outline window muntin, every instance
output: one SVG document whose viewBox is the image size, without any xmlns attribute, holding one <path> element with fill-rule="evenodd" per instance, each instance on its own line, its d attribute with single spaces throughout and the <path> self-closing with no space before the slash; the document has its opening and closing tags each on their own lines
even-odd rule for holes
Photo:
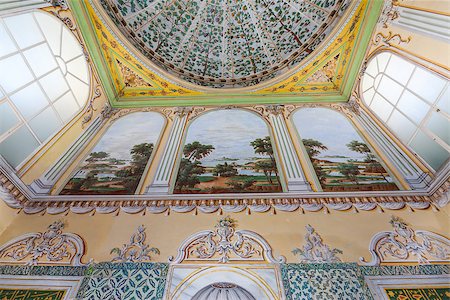
<svg viewBox="0 0 450 300">
<path fill-rule="evenodd" d="M 77 39 L 63 23 L 56 18 L 46 13 L 39 11 L 5 17 L 0 19 L 0 153 L 13 168 L 18 168 L 38 147 L 47 141 L 79 112 L 85 104 L 89 95 L 89 71 L 83 50 Z"/>
<path fill-rule="evenodd" d="M 435 170 L 439 169 L 450 156 L 450 141 L 449 137 L 450 125 L 450 116 L 449 112 L 450 102 L 450 85 L 448 81 L 422 67 L 389 52 L 382 52 L 373 58 L 369 63 L 362 80 L 362 98 L 365 103 L 398 137 L 402 141 L 418 154 Z"/>
</svg>

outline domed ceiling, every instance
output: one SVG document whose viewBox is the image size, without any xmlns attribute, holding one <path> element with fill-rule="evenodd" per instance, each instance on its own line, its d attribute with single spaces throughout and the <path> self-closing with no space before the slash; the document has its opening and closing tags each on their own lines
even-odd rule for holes
<svg viewBox="0 0 450 300">
<path fill-rule="evenodd" d="M 251 86 L 274 77 L 297 65 L 311 53 L 331 32 L 347 8 L 348 0 L 189 0 L 101 0 L 102 7 L 125 36 L 149 59 L 167 71 L 189 82 L 204 86 L 225 88 Z"/>
</svg>

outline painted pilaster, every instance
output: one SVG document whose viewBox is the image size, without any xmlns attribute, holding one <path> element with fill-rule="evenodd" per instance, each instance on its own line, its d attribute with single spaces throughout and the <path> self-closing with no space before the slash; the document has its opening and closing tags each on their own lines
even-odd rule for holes
<svg viewBox="0 0 450 300">
<path fill-rule="evenodd" d="M 390 163 L 395 166 L 409 185 L 411 189 L 425 189 L 429 187 L 432 180 L 429 174 L 425 172 L 410 158 L 403 151 L 372 119 L 363 109 L 360 109 L 356 99 L 352 98 L 349 103 L 357 112 L 354 117 L 370 136 L 377 144 L 389 160 Z"/>
<path fill-rule="evenodd" d="M 163 155 L 159 163 L 154 179 L 151 185 L 147 187 L 146 194 L 168 194 L 170 186 L 170 181 L 179 149 L 183 138 L 184 129 L 185 129 L 189 114 L 193 109 L 189 107 L 181 107 L 176 109 L 173 114 L 173 120 L 167 143 L 165 146 Z"/>
<path fill-rule="evenodd" d="M 110 116 L 110 111 L 103 110 L 102 113 L 98 115 L 72 144 L 68 149 L 49 169 L 45 171 L 41 177 L 33 181 L 29 187 L 31 191 L 38 195 L 43 195 L 48 194 L 58 180 L 71 164 L 78 156 L 79 153 L 84 149 L 87 144 L 98 131 L 104 122 L 104 120 Z"/>
<path fill-rule="evenodd" d="M 284 107 L 280 105 L 270 105 L 263 108 L 263 112 L 266 118 L 270 123 L 273 130 L 274 142 L 278 151 L 279 161 L 284 172 L 285 178 L 286 179 L 288 192 L 311 191 L 311 187 L 308 181 L 306 180 L 302 170 L 300 162 L 296 152 L 287 127 L 285 118 L 283 113 Z M 262 110 L 257 108 L 260 112 Z"/>
</svg>

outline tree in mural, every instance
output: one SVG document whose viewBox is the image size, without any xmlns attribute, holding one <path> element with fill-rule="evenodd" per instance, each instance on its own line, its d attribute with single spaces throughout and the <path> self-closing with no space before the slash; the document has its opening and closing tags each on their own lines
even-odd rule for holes
<svg viewBox="0 0 450 300">
<path fill-rule="evenodd" d="M 339 172 L 351 181 L 357 183 L 355 184 L 359 184 L 358 178 L 357 177 L 360 173 L 358 166 L 351 161 L 350 161 L 347 163 L 339 164 L 337 168 Z"/>
<path fill-rule="evenodd" d="M 256 162 L 254 168 L 256 169 L 254 170 L 262 171 L 270 184 L 273 184 L 272 175 L 273 171 L 274 173 L 276 169 L 276 166 L 274 166 L 273 162 L 269 160 L 261 160 Z"/>
<path fill-rule="evenodd" d="M 262 163 L 264 162 L 256 162 L 255 167 L 258 168 L 258 163 L 259 163 L 259 167 L 266 175 L 268 180 L 272 185 L 271 171 L 275 173 L 275 176 L 279 185 L 281 185 L 280 180 L 279 182 L 278 172 L 277 168 L 270 136 L 266 136 L 265 138 L 258 138 L 250 143 L 254 150 L 256 154 L 264 155 L 269 156 L 270 160 L 270 166 L 267 164 Z M 270 168 L 271 172 L 268 172 Z M 266 170 L 266 172 L 263 171 Z"/>
<path fill-rule="evenodd" d="M 389 182 L 384 174 L 387 172 L 372 153 L 369 147 L 365 143 L 354 140 L 351 141 L 351 142 L 346 145 L 350 150 L 366 155 L 365 156 L 364 162 L 368 164 L 365 171 L 367 172 L 380 174 L 386 182 Z"/>
<path fill-rule="evenodd" d="M 318 164 L 318 161 L 317 156 L 324 150 L 328 150 L 328 148 L 319 141 L 312 139 L 302 139 L 303 144 L 311 160 L 318 179 L 321 184 L 325 184 L 326 180 L 326 176 L 328 173 L 324 171 L 322 167 Z"/>
<path fill-rule="evenodd" d="M 180 191 L 185 187 L 193 188 L 196 184 L 200 183 L 198 176 L 204 173 L 204 168 L 199 160 L 209 155 L 215 148 L 211 145 L 204 145 L 197 141 L 193 142 L 185 145 L 183 149 L 184 158 L 181 159 L 177 180 L 174 188 Z"/>
<path fill-rule="evenodd" d="M 110 155 L 109 153 L 102 151 L 98 151 L 100 152 L 94 152 L 90 153 L 89 158 L 88 157 L 87 161 L 94 161 L 104 159 L 109 157 Z"/>
<path fill-rule="evenodd" d="M 231 177 L 237 175 L 238 175 L 238 171 L 236 167 L 232 164 L 228 164 L 226 161 L 224 164 L 217 164 L 215 168 L 213 170 L 213 175 L 216 176 L 227 177 Z"/>
</svg>

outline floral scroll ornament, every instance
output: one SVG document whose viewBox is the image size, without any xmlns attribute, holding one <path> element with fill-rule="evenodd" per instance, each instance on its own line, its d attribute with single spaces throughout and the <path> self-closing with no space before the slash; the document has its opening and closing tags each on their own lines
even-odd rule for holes
<svg viewBox="0 0 450 300">
<path fill-rule="evenodd" d="M 176 263 L 180 263 L 185 260 L 196 260 L 217 261 L 220 263 L 225 263 L 238 260 L 252 261 L 267 261 L 273 263 L 281 263 L 285 262 L 285 258 L 281 256 L 276 260 L 272 255 L 272 250 L 268 243 L 258 234 L 252 231 L 240 230 L 235 230 L 237 226 L 237 222 L 229 216 L 219 220 L 215 226 L 215 230 L 207 230 L 196 233 L 185 240 L 179 249 L 177 257 L 169 257 L 169 262 Z"/>
<path fill-rule="evenodd" d="M 321 237 L 315 230 L 309 223 L 306 227 L 307 232 L 305 236 L 306 245 L 304 245 L 302 249 L 296 248 L 291 252 L 295 255 L 299 255 L 300 259 L 300 263 L 334 263 L 341 262 L 341 259 L 336 255 L 344 253 L 342 251 L 336 248 L 332 249 L 327 245 L 324 244 Z"/>
<path fill-rule="evenodd" d="M 420 264 L 428 264 L 432 262 L 444 262 L 450 260 L 450 240 L 442 236 L 429 231 L 419 230 L 413 230 L 408 224 L 398 217 L 392 217 L 390 223 L 393 227 L 393 231 L 378 232 L 372 239 L 369 248 L 372 255 L 372 261 L 367 263 L 362 256 L 359 260 L 366 265 L 374 266 L 384 262 L 393 262 L 416 261 Z"/>
<path fill-rule="evenodd" d="M 135 233 L 133 233 L 128 244 L 124 244 L 121 248 L 116 247 L 111 250 L 110 254 L 118 254 L 111 260 L 114 262 L 136 262 L 151 261 L 150 252 L 159 255 L 160 253 L 159 248 L 151 247 L 145 243 L 146 237 L 145 229 L 144 225 L 140 225 L 137 229 Z"/>
<path fill-rule="evenodd" d="M 64 224 L 61 220 L 50 224 L 44 233 L 38 232 L 25 234 L 10 241 L 0 247 L 0 262 L 4 263 L 17 262 L 27 260 L 25 265 L 53 264 L 78 266 L 85 265 L 80 261 L 85 252 L 84 242 L 80 236 L 72 233 L 63 233 Z"/>
</svg>

